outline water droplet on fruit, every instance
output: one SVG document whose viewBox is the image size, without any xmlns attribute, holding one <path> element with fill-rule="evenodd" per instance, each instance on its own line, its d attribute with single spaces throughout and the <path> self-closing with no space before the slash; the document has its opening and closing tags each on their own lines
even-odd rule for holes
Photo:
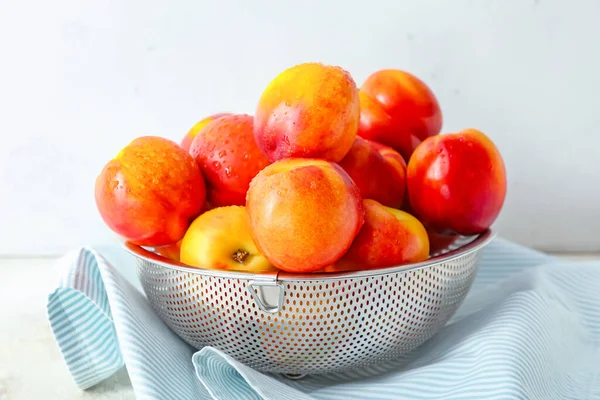
<svg viewBox="0 0 600 400">
<path fill-rule="evenodd" d="M 311 189 L 316 189 L 317 186 L 315 182 L 313 181 L 311 181 L 309 186 L 310 186 Z"/>
<path fill-rule="evenodd" d="M 221 168 L 221 164 L 219 162 L 215 161 L 212 164 L 212 165 L 215 170 L 219 170 Z"/>
<path fill-rule="evenodd" d="M 287 107 L 291 107 L 292 104 L 291 101 L 290 102 L 289 100 L 285 102 L 285 104 Z"/>
<path fill-rule="evenodd" d="M 230 177 L 231 175 L 231 168 L 227 167 L 225 169 L 225 173 L 227 177 Z"/>
<path fill-rule="evenodd" d="M 250 159 L 250 158 L 249 154 L 245 153 L 247 154 L 244 154 L 243 158 L 246 160 Z"/>
<path fill-rule="evenodd" d="M 282 139 L 282 140 L 285 144 L 290 145 L 289 137 L 286 135 L 284 135 Z"/>
<path fill-rule="evenodd" d="M 221 157 L 225 157 L 227 155 L 227 151 L 225 150 L 221 150 L 220 152 L 219 150 L 218 156 Z"/>
</svg>

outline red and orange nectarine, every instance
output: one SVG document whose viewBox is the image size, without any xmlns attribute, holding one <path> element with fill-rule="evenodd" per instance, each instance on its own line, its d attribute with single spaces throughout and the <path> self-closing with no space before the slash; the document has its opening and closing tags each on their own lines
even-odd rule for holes
<svg viewBox="0 0 600 400">
<path fill-rule="evenodd" d="M 429 257 L 429 242 L 427 232 L 417 218 L 403 211 L 384 206 L 374 200 L 366 199 L 363 202 L 365 210 L 365 222 L 347 253 L 337 262 L 332 266 L 325 268 L 325 272 L 330 272 L 350 270 L 364 270 L 394 266 L 423 261 Z"/>
<path fill-rule="evenodd" d="M 360 98 L 361 112 L 358 136 L 380 142 L 393 148 L 397 151 L 408 161 L 413 151 L 423 140 L 440 132 L 443 119 L 441 109 L 435 96 L 428 86 L 421 80 L 408 72 L 392 69 L 384 69 L 371 74 L 360 88 L 361 94 Z"/>
<path fill-rule="evenodd" d="M 161 246 L 175 243 L 182 238 L 192 219 L 200 213 L 206 198 L 205 183 L 199 168 L 192 156 L 175 142 L 159 137 L 147 136 L 137 138 L 119 152 L 117 156 L 106 164 L 96 180 L 95 187 L 95 201 L 100 214 L 104 221 L 113 231 L 135 244 L 146 246 Z"/>
<path fill-rule="evenodd" d="M 260 251 L 279 269 L 290 272 L 311 272 L 336 262 L 347 251 L 364 221 L 364 212 L 358 188 L 348 175 L 339 165 L 324 160 L 291 158 L 278 161 L 265 168 L 252 181 L 247 196 L 247 208 L 252 236 Z"/>
<path fill-rule="evenodd" d="M 270 163 L 256 145 L 253 134 L 253 117 L 245 114 L 230 114 L 219 118 L 207 125 L 195 138 L 190 147 L 189 152 L 196 160 L 207 182 L 208 199 L 212 207 L 216 207 L 232 205 L 245 205 L 245 197 L 251 180 L 257 173 Z"/>
<path fill-rule="evenodd" d="M 502 157 L 493 142 L 483 133 L 474 129 L 467 129 L 456 133 L 444 134 L 426 139 L 415 151 L 408 164 L 407 173 L 407 183 L 410 205 L 415 215 L 424 223 L 427 228 L 439 233 L 457 233 L 463 235 L 474 235 L 482 232 L 491 226 L 499 214 L 504 202 L 507 188 L 505 167 Z"/>
<path fill-rule="evenodd" d="M 263 92 L 256 109 L 254 131 L 257 145 L 270 161 L 274 161 L 289 157 L 318 158 L 338 162 L 343 158 L 350 148 L 357 134 L 360 111 L 358 92 L 356 85 L 350 74 L 341 68 L 317 63 L 305 63 L 291 67 L 278 75 Z"/>
<path fill-rule="evenodd" d="M 351 149 L 339 164 L 350 176 L 359 188 L 362 197 L 375 200 L 389 207 L 400 208 L 405 198 L 406 180 L 406 164 L 401 155 L 389 147 L 357 137 Z"/>
<path fill-rule="evenodd" d="M 189 151 L 191 144 L 197 135 L 211 122 L 223 116 L 229 115 L 229 113 L 218 113 L 209 116 L 203 119 L 198 122 L 188 131 L 184 137 L 181 142 L 181 147 Z"/>
</svg>

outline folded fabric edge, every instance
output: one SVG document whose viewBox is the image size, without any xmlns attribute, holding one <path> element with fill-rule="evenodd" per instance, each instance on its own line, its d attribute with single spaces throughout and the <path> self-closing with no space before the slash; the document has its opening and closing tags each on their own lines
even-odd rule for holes
<svg viewBox="0 0 600 400">
<path fill-rule="evenodd" d="M 219 355 L 216 356 L 220 360 L 224 360 L 229 369 L 224 369 L 215 364 L 212 359 L 203 352 L 205 348 L 197 352 L 192 357 L 192 364 L 194 365 L 195 373 L 197 378 L 212 398 L 217 400 L 227 398 L 223 396 L 232 397 L 230 391 L 236 392 L 234 396 L 239 398 L 243 394 L 248 400 L 261 399 L 260 395 L 255 391 L 241 375 L 233 365 Z M 230 380 L 236 375 L 239 375 L 244 381 L 241 388 Z M 219 381 L 228 381 L 214 384 L 211 379 L 218 376 Z M 210 371 L 210 376 L 202 372 L 204 371 Z"/>
<path fill-rule="evenodd" d="M 112 375 L 124 365 L 118 345 L 108 346 L 112 339 L 116 341 L 116 334 L 107 301 L 103 301 L 102 306 L 97 303 L 97 299 L 106 297 L 104 285 L 96 285 L 94 293 L 96 300 L 92 299 L 87 293 L 72 287 L 74 282 L 71 278 L 78 273 L 93 271 L 98 274 L 96 256 L 89 246 L 82 246 L 79 248 L 68 252 L 56 261 L 54 268 L 58 275 L 58 279 L 55 288 L 47 297 L 46 311 L 50 329 L 72 378 L 77 386 L 83 390 L 89 389 Z"/>
<path fill-rule="evenodd" d="M 112 375 L 124 365 L 119 350 L 113 346 L 104 346 L 115 335 L 112 323 L 97 306 L 90 301 L 83 293 L 69 288 L 58 288 L 48 297 L 47 312 L 49 326 L 69 372 L 76 385 L 83 390 L 89 389 Z M 91 347 L 84 342 L 98 339 L 97 346 Z M 80 329 L 86 329 L 87 333 L 82 333 Z M 81 337 L 89 334 L 88 338 Z M 92 316 L 88 316 L 91 312 Z"/>
<path fill-rule="evenodd" d="M 257 398 L 271 400 L 269 399 L 284 398 L 288 400 L 313 400 L 313 397 L 307 395 L 269 375 L 263 373 L 249 367 L 235 360 L 223 352 L 213 347 L 208 346 L 195 353 L 192 358 L 196 371 L 197 377 L 212 395 L 214 391 L 209 387 L 208 383 L 201 374 L 198 367 L 202 364 L 201 359 L 210 358 L 210 353 L 223 360 L 242 378 L 248 389 L 251 389 L 257 396 Z M 277 397 L 272 397 L 275 392 Z"/>
</svg>

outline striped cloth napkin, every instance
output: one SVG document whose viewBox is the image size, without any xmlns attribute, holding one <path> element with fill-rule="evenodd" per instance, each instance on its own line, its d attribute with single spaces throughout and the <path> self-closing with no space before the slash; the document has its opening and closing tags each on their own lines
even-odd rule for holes
<svg viewBox="0 0 600 400">
<path fill-rule="evenodd" d="M 118 248 L 81 248 L 66 255 L 59 263 L 61 278 L 56 289 L 49 295 L 47 308 L 50 325 L 74 381 L 82 389 L 90 388 L 126 365 L 137 399 L 282 399 L 297 400 L 322 399 L 600 399 L 600 263 L 563 262 L 497 238 L 485 249 L 480 269 L 469 295 L 460 309 L 439 334 L 415 351 L 399 360 L 351 372 L 308 377 L 294 382 L 277 375 L 261 373 L 237 362 L 215 348 L 193 349 L 171 332 L 153 312 L 133 274 L 134 266 L 132 257 Z"/>
</svg>

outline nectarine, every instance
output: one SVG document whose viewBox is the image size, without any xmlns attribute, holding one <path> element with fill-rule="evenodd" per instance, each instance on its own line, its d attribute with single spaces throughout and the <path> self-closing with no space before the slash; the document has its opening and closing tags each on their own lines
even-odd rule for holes
<svg viewBox="0 0 600 400">
<path fill-rule="evenodd" d="M 278 161 L 265 168 L 252 181 L 247 196 L 247 205 L 252 237 L 260 250 L 277 268 L 290 272 L 309 272 L 317 270 L 338 260 L 348 249 L 364 221 L 364 213 L 359 189 L 348 175 L 339 165 L 324 160 L 291 158 Z"/>
<path fill-rule="evenodd" d="M 253 134 L 253 117 L 245 114 L 232 114 L 223 116 L 208 124 L 194 140 L 191 145 L 189 151 L 198 163 L 207 183 L 208 199 L 213 207 L 232 205 L 245 205 L 245 198 L 251 179 L 261 170 L 270 163 L 256 145 Z"/>
<path fill-rule="evenodd" d="M 209 116 L 201 120 L 194 125 L 186 134 L 182 140 L 181 145 L 185 150 L 189 150 L 191 144 L 195 138 L 200 132 L 205 127 L 211 122 L 223 116 L 229 115 L 229 113 L 218 113 Z"/>
<path fill-rule="evenodd" d="M 349 270 L 362 270 L 395 266 L 426 260 L 429 256 L 429 244 L 427 232 L 417 218 L 403 211 L 385 206 L 371 199 L 363 200 L 365 211 L 365 222 L 349 250 L 337 263 L 324 270 L 330 272 Z"/>
<path fill-rule="evenodd" d="M 375 200 L 389 207 L 400 208 L 404 201 L 406 184 L 406 164 L 401 155 L 389 147 L 357 137 L 355 142 L 345 157 L 338 163 L 349 175 L 358 186 L 362 197 Z"/>
<path fill-rule="evenodd" d="M 358 135 L 364 138 L 377 141 L 396 149 L 407 161 L 418 145 L 428 137 L 439 134 L 443 121 L 441 109 L 433 92 L 423 81 L 408 72 L 392 69 L 384 69 L 371 74 L 360 88 L 361 94 L 361 114 Z"/>
<path fill-rule="evenodd" d="M 426 139 L 415 151 L 407 166 L 407 183 L 409 199 L 412 210 L 428 229 L 440 233 L 457 233 L 463 235 L 472 235 L 480 233 L 490 227 L 499 215 L 505 199 L 507 187 L 505 166 L 500 153 L 492 141 L 483 133 L 474 129 L 467 129 L 456 133 L 439 135 Z"/>
<path fill-rule="evenodd" d="M 343 158 L 350 148 L 357 133 L 360 111 L 358 92 L 355 82 L 348 72 L 338 67 L 324 65 L 320 63 L 304 63 L 292 67 L 284 71 L 275 78 L 263 92 L 256 109 L 254 131 L 257 145 L 270 161 L 274 161 L 289 157 L 318 158 L 338 162 Z"/>
<path fill-rule="evenodd" d="M 228 206 L 213 209 L 199 216 L 193 221 L 181 242 L 180 258 L 181 262 L 190 266 L 207 269 L 216 269 L 257 273 L 276 270 L 258 250 L 250 235 L 247 215 L 244 206 Z"/>
<path fill-rule="evenodd" d="M 204 180 L 197 164 L 190 154 L 173 141 L 159 137 L 147 136 L 137 138 L 119 152 L 117 156 L 105 165 L 95 182 L 95 201 L 100 214 L 104 221 L 113 231 L 135 244 L 143 246 L 162 246 L 174 243 L 182 238 L 191 220 L 199 214 L 204 204 L 206 196 Z"/>
</svg>

